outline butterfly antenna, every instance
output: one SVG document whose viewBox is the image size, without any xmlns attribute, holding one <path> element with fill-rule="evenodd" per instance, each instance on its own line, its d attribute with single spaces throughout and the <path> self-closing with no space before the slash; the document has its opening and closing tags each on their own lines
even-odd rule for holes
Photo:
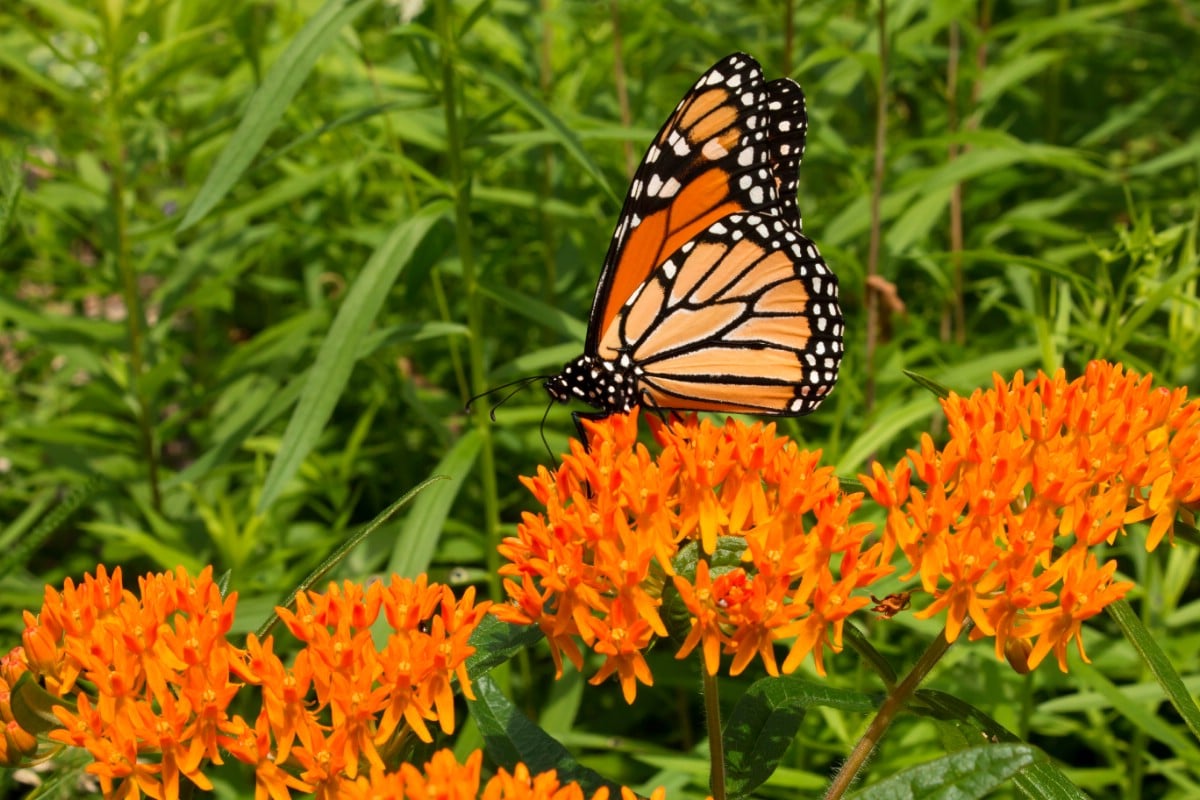
<svg viewBox="0 0 1200 800">
<path fill-rule="evenodd" d="M 478 400 L 514 386 L 518 387 L 506 396 L 492 407 L 489 413 L 492 422 L 496 421 L 495 414 L 496 409 L 532 382 L 546 379 L 552 376 L 536 375 L 515 380 L 495 387 L 491 387 L 484 391 L 469 398 L 464 408 L 465 412 L 469 413 L 474 403 Z"/>
</svg>

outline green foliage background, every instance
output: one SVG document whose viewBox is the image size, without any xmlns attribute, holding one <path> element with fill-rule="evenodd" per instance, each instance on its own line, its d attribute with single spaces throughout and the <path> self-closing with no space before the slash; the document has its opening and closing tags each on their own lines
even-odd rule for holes
<svg viewBox="0 0 1200 800">
<path fill-rule="evenodd" d="M 939 423 L 934 399 L 903 373 L 909 369 L 962 392 L 1022 369 L 1080 371 L 1089 358 L 1117 359 L 1168 386 L 1200 386 L 1197 221 L 1200 168 L 1200 10 L 1191 2 L 888 2 L 884 65 L 875 3 L 517 2 L 424 3 L 28 0 L 0 9 L 0 624 L 16 643 L 22 609 L 38 606 L 42 587 L 108 563 L 139 571 L 214 563 L 243 597 L 241 626 L 251 628 L 355 528 L 432 473 L 447 475 L 338 568 L 347 578 L 394 570 L 497 589 L 494 544 L 532 504 L 516 477 L 550 461 L 541 440 L 546 399 L 535 387 L 513 397 L 489 424 L 486 405 L 467 416 L 465 399 L 491 385 L 555 370 L 580 351 L 586 312 L 632 164 L 694 77 L 733 49 L 755 54 L 769 76 L 793 75 L 806 90 L 811 124 L 799 195 L 806 228 L 840 277 L 849 345 L 837 391 L 816 415 L 779 424 L 850 477 L 876 456 L 889 463 Z M 1020 679 L 981 645 L 957 648 L 939 685 L 973 702 L 1065 764 L 1072 779 L 1097 796 L 1200 796 L 1195 755 L 1154 712 L 1157 697 L 1127 646 L 1100 622 L 1085 637 L 1095 663 L 1062 677 L 1051 665 Z M 631 711 L 609 687 L 583 690 L 575 674 L 551 685 L 537 656 L 518 661 L 512 684 L 520 705 L 606 777 L 631 782 L 669 774 L 678 786 L 696 763 L 694 677 L 658 653 L 655 688 Z M 1143 616 L 1196 684 L 1199 607 L 1192 546 L 1149 559 L 1134 539 L 1118 546 L 1123 568 L 1143 588 Z M 864 722 L 860 714 L 815 711 L 765 794 L 814 793 Z M 927 721 L 896 729 L 872 766 L 879 777 L 942 753 L 951 732 Z M 874 644 L 903 664 L 937 628 L 903 616 L 888 624 L 865 621 Z M 551 450 L 561 452 L 572 429 L 568 412 L 554 408 L 544 422 Z M 849 655 L 833 660 L 831 681 L 873 690 Z M 881 79 L 886 126 L 877 152 Z M 1124 703 L 1095 686 L 1117 681 Z"/>
</svg>

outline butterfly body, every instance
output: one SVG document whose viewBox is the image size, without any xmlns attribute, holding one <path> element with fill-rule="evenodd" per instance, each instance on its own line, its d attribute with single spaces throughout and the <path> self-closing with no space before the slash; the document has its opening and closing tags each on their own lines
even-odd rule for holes
<svg viewBox="0 0 1200 800">
<path fill-rule="evenodd" d="M 554 401 L 581 400 L 599 410 L 592 417 L 630 411 L 637 404 L 657 409 L 702 410 L 789 416 L 810 413 L 833 388 L 842 351 L 842 318 L 837 299 L 837 280 L 802 230 L 795 192 L 807 125 L 802 91 L 790 78 L 765 83 L 757 61 L 737 52 L 712 66 L 684 97 L 649 148 L 632 181 L 596 290 L 584 353 L 544 384 Z"/>
</svg>

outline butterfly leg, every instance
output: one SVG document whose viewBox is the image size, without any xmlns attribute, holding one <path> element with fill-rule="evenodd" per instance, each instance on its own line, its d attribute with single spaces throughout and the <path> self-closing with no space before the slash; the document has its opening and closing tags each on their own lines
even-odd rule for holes
<svg viewBox="0 0 1200 800">
<path fill-rule="evenodd" d="M 572 412 L 572 416 L 578 435 L 579 440 L 584 444 L 586 450 L 590 450 L 589 442 L 586 431 L 583 425 L 584 420 L 596 422 L 610 416 L 610 412 L 602 411 L 594 412 Z"/>
</svg>

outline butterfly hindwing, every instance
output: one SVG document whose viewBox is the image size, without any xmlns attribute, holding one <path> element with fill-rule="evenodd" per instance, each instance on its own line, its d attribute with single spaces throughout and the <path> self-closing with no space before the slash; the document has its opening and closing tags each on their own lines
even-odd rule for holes
<svg viewBox="0 0 1200 800">
<path fill-rule="evenodd" d="M 780 216 L 761 214 L 734 214 L 717 222 L 666 259 L 637 293 L 625 304 L 603 345 L 627 354 L 637 368 L 643 403 L 663 408 L 797 415 L 813 410 L 834 386 L 842 350 L 842 318 L 837 301 L 837 282 L 813 243 Z"/>
</svg>

